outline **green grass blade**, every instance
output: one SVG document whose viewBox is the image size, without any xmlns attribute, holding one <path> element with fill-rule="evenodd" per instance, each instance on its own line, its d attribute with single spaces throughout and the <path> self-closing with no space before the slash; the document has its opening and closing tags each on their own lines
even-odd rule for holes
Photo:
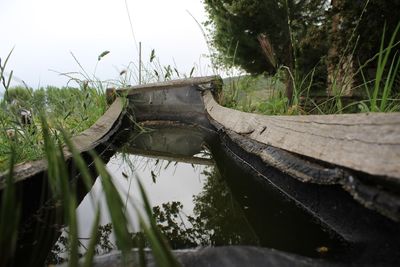
<svg viewBox="0 0 400 267">
<path fill-rule="evenodd" d="M 375 80 L 375 84 L 372 97 L 371 100 L 371 110 L 376 112 L 377 108 L 377 101 L 380 84 L 382 78 L 384 65 L 383 64 L 383 60 L 384 54 L 387 54 L 387 50 L 384 51 L 384 45 L 386 29 L 386 23 L 384 26 L 381 43 L 380 46 L 380 51 L 379 53 L 377 67 Z"/>
<path fill-rule="evenodd" d="M 136 236 L 136 244 L 138 248 L 139 258 L 139 266 L 144 267 L 147 265 L 146 257 L 145 252 L 145 238 L 143 234 L 142 233 L 138 233 Z"/>
<path fill-rule="evenodd" d="M 153 249 L 154 256 L 156 261 L 158 262 L 159 266 L 180 266 L 179 262 L 175 258 L 167 242 L 158 228 L 155 220 L 152 213 L 152 209 L 149 201 L 145 192 L 144 188 L 139 179 L 137 181 L 141 195 L 144 205 L 146 216 L 150 223 L 150 227 L 146 227 L 144 223 L 143 219 L 141 219 L 141 224 L 144 231 L 146 235 L 149 239 L 149 241 Z M 138 212 L 139 216 L 141 214 Z"/>
<path fill-rule="evenodd" d="M 390 95 L 392 91 L 394 82 L 398 73 L 398 71 L 400 63 L 400 57 L 398 57 L 398 53 L 396 52 L 395 56 L 393 58 L 391 65 L 389 69 L 384 88 L 380 105 L 380 109 L 381 111 L 385 111 L 387 107 L 387 102 Z"/>
<path fill-rule="evenodd" d="M 60 177 L 59 170 L 59 169 L 55 167 L 59 164 L 57 162 L 56 147 L 51 136 L 48 124 L 43 114 L 40 115 L 42 130 L 42 134 L 44 142 L 44 149 L 48 165 L 48 177 L 49 183 L 53 193 L 57 195 L 60 193 L 59 184 L 56 180 Z"/>
<path fill-rule="evenodd" d="M 371 100 L 371 96 L 369 86 L 368 88 L 368 83 L 365 76 L 364 72 L 361 68 L 360 71 L 363 81 L 363 86 L 365 89 L 365 91 L 369 100 Z"/>
<path fill-rule="evenodd" d="M 90 238 L 91 236 L 91 238 L 86 255 L 85 254 L 85 259 L 83 267 L 90 267 L 93 265 L 93 261 L 96 250 L 96 245 L 98 241 L 99 233 L 98 229 L 100 218 L 100 210 L 101 209 L 97 208 L 94 222 L 92 228 Z"/>
<path fill-rule="evenodd" d="M 1 207 L 0 216 L 0 266 L 8 266 L 14 254 L 16 248 L 18 228 L 20 216 L 20 207 L 19 203 L 16 198 L 16 190 L 15 185 L 13 179 L 13 175 L 15 160 L 15 153 L 13 149 L 11 151 L 11 156 L 9 168 L 9 173 L 6 178 L 6 186 L 3 190 Z"/>
<path fill-rule="evenodd" d="M 170 261 L 168 257 L 165 252 L 165 250 L 163 246 L 159 241 L 156 234 L 155 233 L 151 228 L 147 227 L 143 219 L 141 217 L 140 220 L 140 225 L 152 248 L 152 252 L 154 256 L 154 258 L 158 266 L 163 266 L 167 267 L 172 266 L 170 267 L 175 266 L 177 265 L 171 265 Z"/>
<path fill-rule="evenodd" d="M 76 165 L 80 172 L 80 174 L 82 178 L 87 190 L 90 191 L 92 187 L 94 182 L 87 166 L 87 164 L 83 158 L 82 157 L 80 153 L 73 144 L 69 137 L 68 136 L 65 130 L 62 129 L 60 130 L 62 134 L 67 147 L 72 154 L 72 156 Z"/>
<path fill-rule="evenodd" d="M 95 153 L 92 152 L 90 153 L 94 160 L 96 168 L 100 176 L 108 207 L 108 209 L 114 229 L 114 234 L 115 232 L 117 246 L 124 254 L 130 250 L 132 246 L 132 242 L 130 236 L 127 226 L 128 225 L 128 221 L 124 213 L 124 205 L 119 193 L 112 182 L 111 176 L 106 169 L 104 164 L 101 160 Z"/>
<path fill-rule="evenodd" d="M 378 109 L 377 102 L 381 84 L 382 79 L 383 79 L 385 67 L 386 67 L 389 56 L 391 53 L 395 39 L 400 28 L 400 23 L 399 23 L 393 33 L 390 40 L 388 45 L 388 49 L 384 49 L 384 42 L 385 38 L 386 24 L 384 27 L 381 43 L 376 74 L 375 85 L 372 99 L 371 100 L 371 110 L 374 111 L 378 111 Z"/>
<path fill-rule="evenodd" d="M 69 233 L 68 231 L 70 249 L 71 249 L 69 258 L 68 265 L 72 267 L 78 266 L 79 254 L 79 250 L 78 229 L 78 224 L 77 220 L 76 211 L 77 205 L 75 196 L 70 196 L 67 204 L 68 219 Z"/>
<path fill-rule="evenodd" d="M 73 186 L 75 183 L 69 181 L 68 172 L 61 142 L 59 140 L 58 147 L 58 155 L 56 155 L 58 160 L 58 168 L 60 176 L 58 180 L 59 184 L 60 191 L 63 202 L 66 221 L 68 225 L 68 238 L 70 250 L 69 261 L 69 266 L 73 267 L 78 265 L 79 255 L 78 223 L 78 219 L 76 213 L 77 203 L 76 196 L 76 192 Z"/>
</svg>

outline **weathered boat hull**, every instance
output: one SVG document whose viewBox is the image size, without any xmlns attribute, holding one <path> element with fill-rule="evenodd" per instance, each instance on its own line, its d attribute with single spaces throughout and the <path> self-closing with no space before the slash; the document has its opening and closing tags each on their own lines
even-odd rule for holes
<svg viewBox="0 0 400 267">
<path fill-rule="evenodd" d="M 111 141 L 118 134 L 128 126 L 128 133 L 138 124 L 161 121 L 188 124 L 213 133 L 217 138 L 214 153 L 216 157 L 221 153 L 251 175 L 251 182 L 263 188 L 271 188 L 283 195 L 294 205 L 298 206 L 329 231 L 360 249 L 368 248 L 359 261 L 364 263 L 371 259 L 368 254 L 385 245 L 385 250 L 381 253 L 375 253 L 375 262 L 379 262 L 379 257 L 389 257 L 388 252 L 392 253 L 389 263 L 400 262 L 400 255 L 393 253 L 400 244 L 400 225 L 395 221 L 400 221 L 400 142 L 400 116 L 396 114 L 388 115 L 361 115 L 359 122 L 351 116 L 305 117 L 296 117 L 278 116 L 270 117 L 245 113 L 224 108 L 216 102 L 220 88 L 220 77 L 206 77 L 107 91 L 111 99 L 117 97 L 113 107 L 101 121 L 96 130 L 84 133 L 74 142 L 83 154 L 90 149 L 96 148 L 100 154 L 117 150 L 119 146 Z M 23 195 L 30 196 L 28 187 L 40 188 L 45 183 L 46 164 L 43 160 L 18 167 L 16 184 L 22 187 Z M 122 109 L 122 102 L 118 95 L 128 98 L 127 109 Z M 167 157 L 178 151 L 157 151 Z M 39 202 L 29 213 L 40 208 Z M 189 141 L 201 145 L 198 139 Z M 142 146 L 149 144 L 147 140 L 143 140 Z M 70 172 L 74 175 L 76 170 L 72 167 Z"/>
<path fill-rule="evenodd" d="M 373 209 L 394 220 L 400 221 L 400 114 L 377 114 L 310 116 L 265 116 L 246 113 L 222 107 L 216 101 L 221 84 L 220 77 L 205 77 L 201 78 L 189 79 L 116 90 L 117 94 L 127 96 L 130 100 L 130 107 L 133 111 L 137 121 L 166 120 L 189 123 L 216 130 L 220 135 L 224 135 L 242 148 L 245 152 L 253 155 L 260 159 L 267 165 L 275 168 L 302 182 L 312 184 L 339 185 L 366 207 Z"/>
</svg>

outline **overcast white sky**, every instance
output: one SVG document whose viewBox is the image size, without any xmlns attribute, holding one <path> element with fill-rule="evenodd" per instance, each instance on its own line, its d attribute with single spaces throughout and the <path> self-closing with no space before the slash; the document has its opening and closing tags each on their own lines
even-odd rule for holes
<svg viewBox="0 0 400 267">
<path fill-rule="evenodd" d="M 4 59 L 10 50 L 15 47 L 8 69 L 14 71 L 15 76 L 23 80 L 30 86 L 34 88 L 50 84 L 61 86 L 66 85 L 67 79 L 49 70 L 51 69 L 63 72 L 80 71 L 69 52 L 73 52 L 88 72 L 92 73 L 97 61 L 97 56 L 103 51 L 108 49 L 111 53 L 100 62 L 97 71 L 97 76 L 103 80 L 117 78 L 119 72 L 131 61 L 137 62 L 138 56 L 128 17 L 125 0 L 0 0 L 0 57 Z M 130 15 L 133 25 L 133 31 L 137 42 L 141 41 L 143 48 L 143 61 L 148 60 L 151 49 L 155 49 L 157 55 L 163 64 L 173 64 L 173 59 L 180 71 L 188 73 L 194 64 L 202 66 L 197 71 L 196 75 L 206 75 L 212 73 L 208 60 L 200 55 L 208 54 L 207 46 L 201 31 L 195 22 L 187 12 L 187 10 L 200 22 L 204 21 L 206 17 L 202 0 L 127 0 Z"/>
</svg>

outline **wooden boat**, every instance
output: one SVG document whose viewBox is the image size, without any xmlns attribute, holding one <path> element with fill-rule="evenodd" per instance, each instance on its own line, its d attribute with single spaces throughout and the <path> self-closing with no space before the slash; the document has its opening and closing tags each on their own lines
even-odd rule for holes
<svg viewBox="0 0 400 267">
<path fill-rule="evenodd" d="M 374 243 L 378 246 L 386 244 L 390 236 L 397 236 L 400 232 L 400 130 L 400 113 L 305 116 L 267 116 L 242 112 L 226 108 L 218 104 L 222 86 L 221 77 L 211 76 L 107 90 L 110 107 L 106 114 L 98 120 L 94 126 L 72 140 L 82 154 L 93 148 L 100 153 L 110 149 L 110 144 L 121 143 L 117 136 L 122 132 L 127 133 L 132 132 L 135 124 L 153 124 L 171 122 L 194 126 L 212 133 L 217 139 L 215 155 L 222 153 L 221 157 L 228 157 L 241 168 L 252 174 L 255 183 L 267 183 L 345 240 L 355 243 Z M 18 165 L 15 171 L 16 182 L 27 192 L 31 190 L 32 180 L 43 182 L 47 167 L 45 160 Z M 182 161 L 210 164 L 209 162 L 196 158 L 191 155 L 182 155 Z M 171 151 L 156 151 L 157 156 L 173 158 Z M 393 248 L 399 246 L 400 240 L 393 239 L 388 246 Z M 4 181 L 6 174 L 2 174 L 0 181 Z M 137 148 L 137 152 L 150 154 Z"/>
</svg>

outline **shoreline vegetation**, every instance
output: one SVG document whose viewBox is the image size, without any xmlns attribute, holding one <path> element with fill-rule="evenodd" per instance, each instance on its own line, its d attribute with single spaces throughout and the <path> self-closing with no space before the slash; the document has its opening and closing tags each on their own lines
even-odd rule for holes
<svg viewBox="0 0 400 267">
<path fill-rule="evenodd" d="M 140 61 L 141 68 L 132 62 L 123 70 L 119 74 L 117 79 L 113 80 L 101 81 L 96 75 L 96 70 L 99 62 L 111 52 L 107 50 L 99 54 L 93 74 L 89 74 L 82 66 L 77 58 L 71 53 L 80 70 L 80 72 L 58 73 L 62 76 L 68 78 L 68 84 L 72 82 L 78 85 L 77 87 L 68 86 L 64 87 L 48 86 L 44 88 L 33 89 L 26 85 L 10 87 L 13 76 L 13 70 L 6 76 L 7 63 L 13 51 L 12 49 L 3 62 L 0 56 L 0 82 L 5 91 L 0 101 L 0 172 L 7 170 L 10 163 L 10 157 L 11 149 L 15 147 L 15 164 L 43 158 L 43 138 L 41 130 L 41 118 L 45 118 L 49 126 L 50 134 L 58 138 L 60 129 L 66 131 L 70 137 L 89 128 L 107 110 L 106 87 L 122 87 L 132 84 L 143 84 L 193 77 L 196 67 L 192 67 L 189 74 L 181 73 L 176 66 L 162 65 L 154 49 L 150 54 L 147 62 Z M 137 75 L 140 69 L 141 75 Z"/>
<path fill-rule="evenodd" d="M 340 62 L 346 59 L 344 55 L 340 58 L 335 75 L 329 82 L 326 78 L 327 73 L 321 73 L 321 61 L 306 74 L 302 68 L 295 64 L 291 67 L 278 64 L 277 51 L 274 50 L 273 43 L 266 34 L 258 35 L 257 43 L 262 52 L 263 60 L 273 65 L 272 71 L 245 73 L 241 75 L 233 75 L 234 71 L 224 81 L 221 104 L 230 108 L 267 115 L 283 115 L 334 114 L 368 112 L 400 112 L 400 56 L 398 52 L 400 44 L 400 21 L 395 28 L 383 25 L 379 50 L 354 72 L 354 66 L 348 71 L 340 73 Z M 6 78 L 6 67 L 13 50 L 0 62 L 0 81 L 5 91 L 0 103 L 0 171 L 5 171 L 9 164 L 10 147 L 15 146 L 15 162 L 18 163 L 39 159 L 44 156 L 42 147 L 43 141 L 39 124 L 41 115 L 46 117 L 52 134 L 57 134 L 57 129 L 62 128 L 72 136 L 90 127 L 106 111 L 105 85 L 124 86 L 133 83 L 141 84 L 164 81 L 179 78 L 192 77 L 196 70 L 194 66 L 188 75 L 179 72 L 177 66 L 162 66 L 153 49 L 146 64 L 140 59 L 140 67 L 131 62 L 119 75 L 118 80 L 102 82 L 96 76 L 97 64 L 111 52 L 105 51 L 99 54 L 93 75 L 88 74 L 75 56 L 71 54 L 81 71 L 60 74 L 79 85 L 75 88 L 70 86 L 59 88 L 50 86 L 34 90 L 25 86 L 10 87 L 13 71 Z M 240 48 L 237 42 L 234 53 L 221 49 L 218 38 L 218 30 L 208 37 L 202 29 L 205 38 L 208 43 L 214 71 L 218 73 L 221 67 L 229 74 L 229 69 L 237 65 L 246 69 L 237 57 Z M 218 18 L 218 14 L 212 14 L 212 3 L 207 3 L 210 21 L 215 27 L 222 23 Z M 369 3 L 367 0 L 351 33 L 357 29 Z M 295 38 L 289 38 L 294 48 L 299 46 Z M 353 44 L 349 41 L 347 46 L 354 45 L 353 50 L 357 48 L 357 42 Z M 294 31 L 289 24 L 289 34 L 295 35 Z M 294 52 L 294 61 L 302 59 Z M 372 69 L 375 73 L 371 74 L 371 65 L 375 65 Z M 389 33 L 386 28 L 394 29 Z"/>
<path fill-rule="evenodd" d="M 99 91 L 94 88 L 88 87 L 79 88 L 67 87 L 60 88 L 49 86 L 47 87 L 33 90 L 22 87 L 17 87 L 9 88 L 6 95 L 0 102 L 1 111 L 0 116 L 0 171 L 4 171 L 8 168 L 10 161 L 11 147 L 14 147 L 15 159 L 16 163 L 35 160 L 43 158 L 45 154 L 43 148 L 44 141 L 42 135 L 41 116 L 45 117 L 52 135 L 59 135 L 59 129 L 63 129 L 72 136 L 85 130 L 91 126 L 104 113 L 107 108 L 105 94 Z"/>
<path fill-rule="evenodd" d="M 379 51 L 355 72 L 362 77 L 362 82 L 354 88 L 350 88 L 352 93 L 345 92 L 344 87 L 333 90 L 330 94 L 326 92 L 325 88 L 321 88 L 316 84 L 319 80 L 315 77 L 316 67 L 304 77 L 298 74 L 298 70 L 294 69 L 293 73 L 284 66 L 280 67 L 274 75 L 262 74 L 231 77 L 225 79 L 222 101 L 222 105 L 247 112 L 253 112 L 268 115 L 301 115 L 316 114 L 320 115 L 331 114 L 377 112 L 400 112 L 400 57 L 399 52 L 400 40 L 396 42 L 400 37 L 400 22 L 391 34 L 389 43 L 385 47 L 385 29 L 383 33 Z M 373 74 L 368 74 L 373 77 L 368 81 L 366 75 L 367 65 L 377 59 Z M 290 98 L 287 94 L 287 85 L 288 79 L 285 73 L 289 71 L 290 76 L 289 81 L 293 90 Z M 355 74 L 346 73 L 341 79 L 351 81 L 355 79 Z M 332 84 L 339 84 L 339 80 L 333 79 Z"/>
<path fill-rule="evenodd" d="M 400 21 L 394 14 L 396 9 L 400 8 L 400 3 L 395 1 L 369 0 L 355 2 L 342 0 L 334 1 L 321 0 L 313 1 L 291 1 L 287 0 L 271 1 L 253 0 L 249 3 L 241 0 L 221 1 L 206 0 L 205 5 L 208 15 L 208 20 L 205 24 L 211 57 L 215 66 L 224 69 L 238 68 L 244 70 L 244 78 L 233 75 L 226 87 L 222 105 L 244 111 L 273 115 L 333 114 L 367 112 L 393 112 L 400 111 L 400 58 L 399 54 L 400 40 Z M 251 92 L 263 80 L 266 85 L 263 89 L 270 92 Z"/>
</svg>

